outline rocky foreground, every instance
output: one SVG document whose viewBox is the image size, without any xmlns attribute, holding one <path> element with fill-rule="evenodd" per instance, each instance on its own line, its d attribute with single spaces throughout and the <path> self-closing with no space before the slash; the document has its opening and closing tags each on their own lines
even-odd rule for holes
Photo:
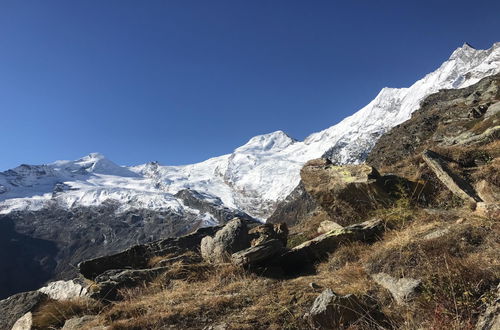
<svg viewBox="0 0 500 330">
<path fill-rule="evenodd" d="M 339 166 L 326 159 L 311 160 L 301 169 L 301 184 L 282 204 L 265 225 L 238 216 L 221 227 L 202 228 L 188 235 L 134 246 L 116 254 L 87 260 L 78 265 L 80 277 L 72 281 L 54 282 L 39 290 L 18 294 L 0 302 L 0 329 L 31 329 L 348 329 L 500 329 L 500 140 L 498 135 L 500 118 L 500 75 L 495 75 L 465 89 L 439 92 L 428 97 L 410 120 L 396 127 L 380 139 L 370 155 L 366 164 Z"/>
</svg>

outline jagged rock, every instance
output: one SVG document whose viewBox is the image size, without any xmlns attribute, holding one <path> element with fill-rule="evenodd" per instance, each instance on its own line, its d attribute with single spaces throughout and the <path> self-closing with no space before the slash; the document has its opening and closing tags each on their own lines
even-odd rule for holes
<svg viewBox="0 0 500 330">
<path fill-rule="evenodd" d="M 305 316 L 310 326 L 314 329 L 340 329 L 366 316 L 370 308 L 365 305 L 360 299 L 353 295 L 340 296 L 336 294 L 330 289 L 326 289 L 316 298 L 309 312 Z"/>
<path fill-rule="evenodd" d="M 477 330 L 500 330 L 500 283 L 497 287 L 496 298 L 486 310 L 479 318 L 475 328 Z"/>
<path fill-rule="evenodd" d="M 422 155 L 423 159 L 439 180 L 453 193 L 465 201 L 475 204 L 482 201 L 475 191 L 473 187 L 467 182 L 452 172 L 448 167 L 442 157 L 438 154 L 430 150 L 425 150 Z"/>
<path fill-rule="evenodd" d="M 421 284 L 421 280 L 414 279 L 410 278 L 401 278 L 397 279 L 385 273 L 371 274 L 372 279 L 378 284 L 388 290 L 392 295 L 398 304 L 403 304 L 412 299 L 416 295 L 417 291 Z"/>
<path fill-rule="evenodd" d="M 329 160 L 323 159 L 316 159 L 310 161 L 305 164 L 301 171 L 301 178 L 306 190 L 329 215 L 334 220 L 344 221 L 348 218 L 378 207 L 387 204 L 391 199 L 382 182 L 381 177 L 375 168 L 364 164 L 360 165 L 355 165 L 335 166 Z"/>
<path fill-rule="evenodd" d="M 90 293 L 90 297 L 96 299 L 114 300 L 118 299 L 118 290 L 124 288 L 136 286 L 140 284 L 150 282 L 163 273 L 167 271 L 170 267 L 157 267 L 157 268 L 133 270 L 109 270 L 101 274 L 95 278 L 96 285 Z"/>
<path fill-rule="evenodd" d="M 229 261 L 231 254 L 249 247 L 250 245 L 250 240 L 246 223 L 237 217 L 229 222 L 221 229 L 216 233 L 214 237 L 208 236 L 204 237 L 201 241 L 200 248 L 201 254 L 204 259 L 209 262 L 224 262 Z"/>
<path fill-rule="evenodd" d="M 487 203 L 481 202 L 476 204 L 476 208 L 475 212 L 480 216 L 487 218 L 494 219 L 500 219 L 500 203 Z"/>
<path fill-rule="evenodd" d="M 11 330 L 30 330 L 32 326 L 33 320 L 32 316 L 33 316 L 31 312 L 29 312 L 25 314 L 14 323 Z"/>
<path fill-rule="evenodd" d="M 237 265 L 246 267 L 253 266 L 257 265 L 283 252 L 284 248 L 283 242 L 278 239 L 271 239 L 267 240 L 260 244 L 232 254 L 231 259 L 232 263 Z"/>
<path fill-rule="evenodd" d="M 305 242 L 295 247 L 281 255 L 276 262 L 281 265 L 284 269 L 292 271 L 298 269 L 302 266 L 306 266 L 314 262 L 322 259 L 335 250 L 343 243 L 354 241 L 371 242 L 379 238 L 384 229 L 384 224 L 382 220 L 378 219 L 374 219 L 361 223 L 344 227 L 340 229 L 330 231 L 311 240 Z"/>
<path fill-rule="evenodd" d="M 92 322 L 97 319 L 97 316 L 91 315 L 84 315 L 86 316 L 72 318 L 65 321 L 64 325 L 61 330 L 76 330 L 81 329 L 100 330 L 104 330 L 109 328 L 104 326 L 91 327 L 91 328 L 87 325 L 91 322 Z"/>
<path fill-rule="evenodd" d="M 257 226 L 248 231 L 251 239 L 251 246 L 255 246 L 261 244 L 267 240 L 276 239 L 281 240 L 285 247 L 287 243 L 288 232 L 288 228 L 286 224 L 287 223 L 267 224 L 268 223 L 261 225 Z"/>
<path fill-rule="evenodd" d="M 148 267 L 149 259 L 155 256 L 165 255 L 169 253 L 183 253 L 194 250 L 198 248 L 203 237 L 216 233 L 221 227 L 207 227 L 199 229 L 194 233 L 176 238 L 169 238 L 157 241 L 152 243 L 135 246 L 117 254 L 96 258 L 82 262 L 78 265 L 80 273 L 86 278 L 93 280 L 97 276 L 108 270 L 115 269 L 121 269 L 132 268 L 139 269 Z"/>
<path fill-rule="evenodd" d="M 317 230 L 317 231 L 319 234 L 323 234 L 331 231 L 334 230 L 342 229 L 343 227 L 340 225 L 332 221 L 326 220 L 321 222 Z"/>
<path fill-rule="evenodd" d="M 83 297 L 87 295 L 88 290 L 86 286 L 81 284 L 74 280 L 64 281 L 62 280 L 49 283 L 48 285 L 39 289 L 39 291 L 44 293 L 48 295 L 51 299 L 58 300 L 65 300 L 78 298 Z"/>
<path fill-rule="evenodd" d="M 0 329 L 10 329 L 17 320 L 27 313 L 31 311 L 35 308 L 41 303 L 48 299 L 47 295 L 41 292 L 37 291 L 32 291 L 28 292 L 25 292 L 14 295 L 6 299 L 0 301 Z"/>
</svg>

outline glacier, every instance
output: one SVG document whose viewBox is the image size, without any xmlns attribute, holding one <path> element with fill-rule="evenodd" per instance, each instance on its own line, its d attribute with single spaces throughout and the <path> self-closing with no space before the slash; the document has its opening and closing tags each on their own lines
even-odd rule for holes
<svg viewBox="0 0 500 330">
<path fill-rule="evenodd" d="M 228 208 L 242 211 L 263 221 L 272 214 L 278 202 L 286 198 L 300 181 L 300 169 L 307 160 L 324 156 L 339 164 L 359 163 L 365 160 L 378 138 L 393 127 L 407 120 L 425 97 L 442 89 L 453 89 L 467 87 L 486 77 L 500 72 L 500 43 L 495 43 L 491 48 L 484 50 L 475 49 L 467 44 L 457 48 L 439 68 L 406 88 L 383 88 L 369 104 L 337 124 L 309 136 L 303 141 L 297 141 L 282 131 L 256 136 L 230 154 L 215 157 L 199 163 L 180 166 L 164 166 L 155 162 L 129 167 L 117 165 L 100 154 L 94 153 L 75 161 L 59 161 L 45 165 L 23 165 L 0 173 L 0 214 L 23 210 L 37 210 L 50 206 L 67 207 L 99 205 L 109 200 L 116 201 L 121 205 L 119 211 L 144 208 L 156 210 L 168 209 L 177 212 L 195 212 L 174 195 L 185 189 L 195 190 L 208 201 L 218 201 Z M 217 221 L 209 214 L 200 215 L 207 225 L 213 225 Z"/>
</svg>

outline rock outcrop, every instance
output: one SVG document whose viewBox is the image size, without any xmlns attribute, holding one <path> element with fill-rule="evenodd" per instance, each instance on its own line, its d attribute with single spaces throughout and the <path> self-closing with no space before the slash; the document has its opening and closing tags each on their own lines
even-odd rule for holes
<svg viewBox="0 0 500 330">
<path fill-rule="evenodd" d="M 210 236 L 204 237 L 201 241 L 200 249 L 202 257 L 209 262 L 222 262 L 229 261 L 231 254 L 247 248 L 250 246 L 250 238 L 248 234 L 248 229 L 246 224 L 242 219 L 236 218 L 229 222 L 221 229 L 216 233 L 214 237 Z"/>
<path fill-rule="evenodd" d="M 359 222 L 365 216 L 368 211 L 389 206 L 404 193 L 416 200 L 425 199 L 424 185 L 418 182 L 413 182 L 401 177 L 393 175 L 382 175 L 373 167 L 365 164 L 337 166 L 326 159 L 315 159 L 306 163 L 301 171 L 301 178 L 307 193 L 315 199 L 317 203 L 329 216 L 331 220 L 343 226 Z"/>
<path fill-rule="evenodd" d="M 271 239 L 263 242 L 259 244 L 232 254 L 231 258 L 231 262 L 236 265 L 246 267 L 252 267 L 257 266 L 262 263 L 269 260 L 283 252 L 284 252 L 285 248 L 282 241 L 278 239 Z"/>
<path fill-rule="evenodd" d="M 198 229 L 195 233 L 175 238 L 169 238 L 157 241 L 152 243 L 134 246 L 122 252 L 115 254 L 92 259 L 82 262 L 78 265 L 80 272 L 84 277 L 92 280 L 99 275 L 108 270 L 132 268 L 138 269 L 147 268 L 148 264 L 150 258 L 157 256 L 165 255 L 171 253 L 181 254 L 185 252 L 198 249 L 201 241 L 205 236 L 215 234 L 221 227 L 207 227 Z"/>
<path fill-rule="evenodd" d="M 499 115 L 498 111 L 500 96 L 500 74 L 484 78 L 476 84 L 460 89 L 443 90 L 429 96 L 421 103 L 421 108 L 413 113 L 411 119 L 393 128 L 379 139 L 367 158 L 367 163 L 377 167 L 390 166 L 409 157 L 420 153 L 427 149 L 433 149 L 440 146 L 463 145 L 470 143 L 475 145 L 490 142 L 487 136 L 496 136 L 484 132 L 496 125 L 494 121 Z M 471 109 L 488 105 L 487 110 L 480 116 L 469 116 Z M 485 138 L 475 138 L 481 135 Z"/>
<path fill-rule="evenodd" d="M 61 280 L 61 281 L 52 282 L 43 287 L 38 290 L 43 293 L 44 293 L 54 300 L 65 300 L 86 297 L 88 292 L 88 287 L 81 281 L 75 280 L 71 280 L 65 281 Z"/>
<path fill-rule="evenodd" d="M 48 299 L 47 295 L 41 292 L 37 291 L 32 291 L 28 292 L 25 292 L 14 295 L 6 299 L 0 301 L 0 329 L 11 329 L 15 322 L 25 315 L 27 313 L 32 311 L 40 304 Z"/>
</svg>

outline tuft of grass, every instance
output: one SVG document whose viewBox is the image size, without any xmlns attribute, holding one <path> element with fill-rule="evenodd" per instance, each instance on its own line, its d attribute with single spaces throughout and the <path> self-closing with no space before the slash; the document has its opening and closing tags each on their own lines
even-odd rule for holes
<svg viewBox="0 0 500 330">
<path fill-rule="evenodd" d="M 97 315 L 103 310 L 104 306 L 98 302 L 87 299 L 75 299 L 73 300 L 68 300 L 62 301 L 50 300 L 41 305 L 33 314 L 33 324 L 32 328 L 37 330 L 40 329 L 54 329 L 62 327 L 64 325 L 65 321 L 71 318 L 86 315 Z"/>
</svg>

